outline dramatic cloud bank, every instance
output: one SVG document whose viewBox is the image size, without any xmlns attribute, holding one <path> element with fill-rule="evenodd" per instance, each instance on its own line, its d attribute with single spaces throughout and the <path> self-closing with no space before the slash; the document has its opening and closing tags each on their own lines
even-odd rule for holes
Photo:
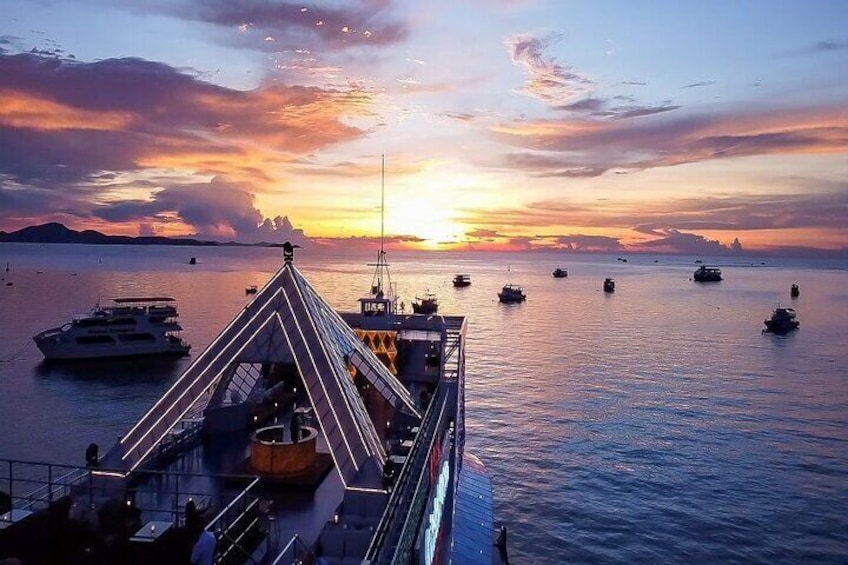
<svg viewBox="0 0 848 565">
<path fill-rule="evenodd" d="M 287 217 L 264 218 L 254 204 L 254 196 L 235 184 L 226 182 L 216 177 L 211 182 L 170 186 L 154 192 L 150 200 L 125 200 L 102 206 L 94 210 L 94 215 L 105 220 L 118 223 L 131 222 L 145 223 L 151 220 L 166 222 L 175 217 L 191 228 L 197 237 L 218 240 L 227 239 L 253 243 L 261 241 L 279 243 L 289 240 L 299 242 L 304 240 L 303 230 L 295 230 Z"/>
<path fill-rule="evenodd" d="M 139 210 L 161 215 L 163 206 L 185 210 L 178 216 L 201 234 L 226 234 L 250 238 L 274 234 L 252 204 L 252 192 L 272 190 L 279 181 L 275 173 L 282 165 L 326 146 L 360 137 L 364 132 L 342 122 L 342 117 L 359 113 L 364 103 L 360 93 L 270 84 L 245 92 L 217 86 L 164 64 L 135 59 L 111 59 L 89 63 L 32 54 L 0 55 L 0 199 L 6 215 L 20 218 L 56 213 L 84 218 L 93 214 L 102 219 L 117 222 L 131 219 L 120 212 Z M 207 188 L 180 192 L 173 188 L 155 191 L 179 178 L 222 176 L 240 184 L 237 192 L 223 182 L 207 182 Z M 153 194 L 147 208 L 125 194 L 132 191 Z M 190 193 L 197 201 L 194 208 L 179 207 Z M 233 209 L 218 218 L 203 218 L 203 213 L 222 213 L 230 205 Z M 131 218 L 142 221 L 141 212 Z"/>
<path fill-rule="evenodd" d="M 573 119 L 522 121 L 503 124 L 494 128 L 494 133 L 507 143 L 534 151 L 508 155 L 503 161 L 504 166 L 517 168 L 538 176 L 597 176 L 613 169 L 639 170 L 687 164 L 701 161 L 776 154 L 820 154 L 848 152 L 848 113 L 842 104 L 828 107 L 791 107 L 718 114 L 687 115 L 637 120 L 577 118 Z"/>
</svg>

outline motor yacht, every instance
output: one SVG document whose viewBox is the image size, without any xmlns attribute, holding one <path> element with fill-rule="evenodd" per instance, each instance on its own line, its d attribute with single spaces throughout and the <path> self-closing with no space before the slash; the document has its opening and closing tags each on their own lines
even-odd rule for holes
<svg viewBox="0 0 848 565">
<path fill-rule="evenodd" d="M 155 355 L 186 355 L 191 347 L 178 336 L 182 328 L 177 321 L 178 315 L 174 299 L 169 297 L 142 297 L 138 298 L 116 298 L 110 306 L 97 305 L 87 314 L 75 316 L 71 321 L 59 327 L 47 329 L 32 338 L 47 360 L 95 359 Z"/>
<path fill-rule="evenodd" d="M 498 295 L 500 303 L 518 303 L 526 300 L 526 295 L 522 287 L 514 284 L 506 284 Z"/>
<path fill-rule="evenodd" d="M 718 282 L 723 280 L 721 269 L 714 267 L 708 267 L 703 265 L 694 272 L 693 277 L 694 281 L 699 282 Z"/>
<path fill-rule="evenodd" d="M 467 287 L 471 285 L 470 275 L 466 274 L 456 274 L 453 279 L 453 286 L 458 288 Z"/>
<path fill-rule="evenodd" d="M 797 318 L 797 314 L 793 308 L 781 307 L 777 307 L 773 312 L 771 317 L 763 322 L 766 327 L 762 333 L 773 333 L 782 335 L 798 328 L 800 324 Z"/>
</svg>

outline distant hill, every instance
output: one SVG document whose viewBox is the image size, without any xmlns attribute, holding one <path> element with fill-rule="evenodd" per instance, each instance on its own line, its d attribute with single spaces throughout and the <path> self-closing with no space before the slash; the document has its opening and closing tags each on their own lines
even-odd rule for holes
<svg viewBox="0 0 848 565">
<path fill-rule="evenodd" d="M 217 242 L 199 240 L 191 238 L 171 238 L 159 236 L 141 236 L 137 237 L 123 236 L 109 236 L 94 230 L 76 231 L 68 228 L 60 223 L 48 223 L 40 225 L 27 227 L 10 233 L 0 231 L 0 242 L 35 243 L 101 244 L 165 245 L 194 246 L 219 246 Z"/>
</svg>

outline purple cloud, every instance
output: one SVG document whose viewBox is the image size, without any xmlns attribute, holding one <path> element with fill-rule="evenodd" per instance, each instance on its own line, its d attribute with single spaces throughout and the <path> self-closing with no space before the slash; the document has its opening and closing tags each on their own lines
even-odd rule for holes
<svg viewBox="0 0 848 565">
<path fill-rule="evenodd" d="M 466 232 L 466 236 L 470 238 L 488 238 L 486 239 L 505 237 L 495 230 L 480 228 L 482 229 L 477 229 Z"/>
<path fill-rule="evenodd" d="M 211 182 L 173 185 L 154 192 L 149 200 L 131 200 L 119 201 L 98 207 L 93 211 L 96 217 L 112 222 L 121 223 L 139 222 L 143 224 L 153 220 L 164 220 L 169 216 L 174 215 L 193 228 L 195 236 L 213 239 L 233 239 L 244 242 L 265 242 L 303 241 L 305 237 L 302 230 L 295 229 L 287 217 L 264 218 L 261 212 L 255 207 L 253 194 L 237 184 L 214 178 Z"/>
<path fill-rule="evenodd" d="M 699 81 L 692 83 L 688 84 L 680 88 L 686 89 L 697 88 L 709 86 L 714 85 L 716 81 Z"/>
<path fill-rule="evenodd" d="M 593 97 L 588 97 L 573 103 L 557 106 L 553 109 L 596 117 L 603 117 L 613 119 L 626 119 L 663 113 L 679 109 L 680 105 L 673 105 L 670 101 L 666 101 L 660 106 L 646 106 L 634 104 L 634 97 L 618 95 L 612 100 L 632 102 L 630 104 L 611 106 L 608 99 Z"/>
<path fill-rule="evenodd" d="M 663 233 L 662 237 L 652 240 L 633 244 L 634 248 L 659 252 L 700 255 L 724 255 L 741 251 L 741 243 L 736 239 L 734 248 L 722 244 L 716 240 L 711 240 L 699 234 L 687 233 L 672 229 Z"/>
<path fill-rule="evenodd" d="M 507 156 L 503 161 L 504 166 L 513 167 L 517 164 L 529 174 L 543 176 L 583 167 L 607 170 L 615 168 L 640 170 L 655 167 L 670 166 L 715 159 L 773 154 L 838 153 L 848 152 L 848 115 L 843 104 L 818 108 L 785 108 L 720 114 L 678 115 L 645 120 L 569 118 L 556 120 L 518 121 L 496 127 L 493 132 L 502 140 L 537 152 L 544 157 L 534 161 L 526 157 Z"/>
<path fill-rule="evenodd" d="M 157 4 L 145 6 L 143 10 L 161 12 L 187 20 L 202 22 L 226 29 L 237 31 L 237 35 L 227 35 L 224 41 L 264 51 L 280 51 L 286 49 L 314 49 L 325 45 L 334 49 L 397 44 L 409 34 L 406 24 L 391 17 L 393 3 L 389 0 L 363 0 L 347 2 L 337 7 L 314 1 L 298 2 L 259 0 L 207 0 L 203 2 L 180 0 L 169 5 Z"/>
<path fill-rule="evenodd" d="M 619 239 L 614 237 L 593 235 L 577 234 L 554 236 L 554 240 L 557 246 L 573 251 L 580 252 L 613 252 L 623 250 L 624 248 Z"/>
<path fill-rule="evenodd" d="M 358 137 L 362 132 L 339 121 L 346 106 L 361 104 L 360 94 L 313 88 L 267 85 L 251 91 L 238 91 L 214 85 L 166 65 L 137 59 L 114 59 L 85 63 L 25 54 L 0 56 L 0 92 L 5 100 L 0 106 L 0 127 L 5 155 L 0 154 L 0 173 L 19 167 L 21 176 L 40 176 L 28 169 L 50 170 L 64 179 L 75 173 L 79 178 L 96 170 L 125 170 L 146 167 L 139 161 L 154 161 L 160 156 L 172 158 L 181 154 L 209 154 L 211 162 L 229 159 L 232 166 L 245 159 L 248 148 L 257 142 L 288 153 L 309 152 L 327 144 Z M 70 167 L 71 172 L 57 170 Z"/>
</svg>

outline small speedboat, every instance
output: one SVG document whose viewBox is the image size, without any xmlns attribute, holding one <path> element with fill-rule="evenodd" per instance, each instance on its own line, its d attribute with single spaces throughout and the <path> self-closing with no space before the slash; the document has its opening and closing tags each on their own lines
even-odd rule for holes
<svg viewBox="0 0 848 565">
<path fill-rule="evenodd" d="M 552 276 L 555 278 L 565 278 L 568 276 L 567 269 L 557 268 L 552 272 Z"/>
<path fill-rule="evenodd" d="M 413 312 L 417 314 L 422 314 L 427 315 L 436 314 L 438 310 L 438 301 L 436 296 L 431 293 L 426 293 L 424 296 L 416 298 L 412 303 Z"/>
<path fill-rule="evenodd" d="M 797 318 L 797 314 L 793 308 L 779 307 L 773 311 L 772 316 L 764 321 L 766 327 L 762 333 L 773 333 L 782 335 L 798 328 L 800 324 Z"/>
<path fill-rule="evenodd" d="M 256 285 L 251 285 L 245 288 L 245 294 L 255 294 L 259 291 Z"/>
<path fill-rule="evenodd" d="M 500 293 L 498 293 L 499 301 L 503 303 L 518 303 L 526 300 L 526 295 L 522 287 L 514 284 L 507 284 L 502 289 Z"/>
<path fill-rule="evenodd" d="M 603 288 L 604 292 L 609 293 L 614 293 L 615 291 L 615 283 L 614 279 L 610 278 L 606 278 L 603 284 Z"/>
<path fill-rule="evenodd" d="M 189 264 L 192 265 L 193 265 L 197 264 L 197 260 L 196 257 L 191 257 L 189 260 Z"/>
<path fill-rule="evenodd" d="M 470 275 L 466 274 L 456 274 L 453 279 L 453 286 L 457 288 L 461 288 L 470 286 L 471 282 Z"/>
<path fill-rule="evenodd" d="M 800 293 L 800 292 L 798 284 L 792 284 L 791 287 L 790 292 L 790 297 L 795 298 L 799 297 Z"/>
</svg>

